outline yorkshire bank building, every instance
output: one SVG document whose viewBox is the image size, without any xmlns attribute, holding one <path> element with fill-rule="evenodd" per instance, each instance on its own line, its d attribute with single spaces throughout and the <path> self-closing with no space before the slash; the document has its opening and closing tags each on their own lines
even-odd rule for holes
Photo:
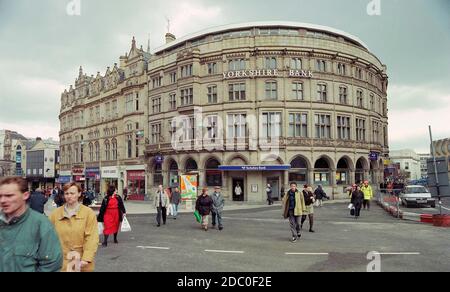
<svg viewBox="0 0 450 292">
<path fill-rule="evenodd" d="M 226 199 L 231 201 L 262 202 L 266 200 L 265 186 L 271 183 L 273 199 L 279 199 L 292 181 L 300 184 L 321 185 L 331 198 L 347 197 L 343 187 L 367 179 L 372 184 L 379 184 L 383 180 L 384 158 L 389 155 L 388 141 L 387 92 L 388 80 L 386 67 L 360 39 L 345 32 L 325 26 L 292 22 L 254 22 L 215 27 L 177 39 L 170 33 L 166 33 L 166 44 L 152 51 L 137 48 L 134 38 L 131 48 L 112 69 L 108 67 L 106 73 L 88 76 L 80 69 L 75 85 L 62 93 L 60 114 L 61 170 L 68 180 L 78 180 L 95 189 L 104 192 L 108 184 L 115 184 L 121 192 L 126 187 L 131 199 L 149 199 L 159 184 L 172 188 L 180 185 L 180 176 L 187 174 L 197 176 L 199 188 L 221 186 Z"/>
</svg>

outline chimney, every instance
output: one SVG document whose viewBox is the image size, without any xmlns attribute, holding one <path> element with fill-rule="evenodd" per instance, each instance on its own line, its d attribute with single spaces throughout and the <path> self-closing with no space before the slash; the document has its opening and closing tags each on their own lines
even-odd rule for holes
<svg viewBox="0 0 450 292">
<path fill-rule="evenodd" d="M 176 40 L 176 39 L 175 35 L 174 35 L 170 33 L 166 33 L 165 37 L 166 41 L 166 45 L 167 44 Z"/>
</svg>

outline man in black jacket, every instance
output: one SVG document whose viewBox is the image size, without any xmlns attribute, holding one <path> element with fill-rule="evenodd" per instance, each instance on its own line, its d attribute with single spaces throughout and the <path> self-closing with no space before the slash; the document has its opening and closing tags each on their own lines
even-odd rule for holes
<svg viewBox="0 0 450 292">
<path fill-rule="evenodd" d="M 41 189 L 36 189 L 31 195 L 28 201 L 31 209 L 32 209 L 39 213 L 44 214 L 44 209 L 46 202 L 47 204 L 48 198 L 42 193 Z"/>
</svg>

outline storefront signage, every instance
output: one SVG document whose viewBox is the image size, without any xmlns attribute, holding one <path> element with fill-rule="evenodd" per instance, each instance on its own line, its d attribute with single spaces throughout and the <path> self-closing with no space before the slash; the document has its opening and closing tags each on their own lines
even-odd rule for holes
<svg viewBox="0 0 450 292">
<path fill-rule="evenodd" d="M 164 156 L 163 156 L 159 154 L 157 155 L 156 155 L 154 159 L 156 164 L 162 164 L 164 160 Z"/>
<path fill-rule="evenodd" d="M 373 161 L 377 161 L 378 159 L 379 154 L 375 152 L 370 152 L 369 155 L 369 160 Z"/>
<path fill-rule="evenodd" d="M 314 76 L 312 71 L 306 70 L 291 70 L 281 71 L 276 69 L 270 70 L 272 69 L 264 69 L 262 70 L 249 70 L 229 71 L 223 73 L 223 79 L 226 80 L 228 79 L 243 78 L 270 77 L 276 78 L 277 77 L 302 78 L 313 78 Z"/>
<path fill-rule="evenodd" d="M 268 165 L 254 166 L 248 165 L 250 166 L 219 166 L 219 170 L 224 171 L 275 171 L 284 170 L 288 170 L 292 167 L 289 165 Z"/>
<path fill-rule="evenodd" d="M 116 167 L 102 167 L 101 170 L 101 177 L 104 178 L 112 178 L 117 179 L 119 177 L 118 174 L 118 168 Z"/>
<path fill-rule="evenodd" d="M 95 168 L 86 168 L 85 173 L 87 178 L 92 178 L 99 179 L 100 173 L 100 169 L 97 167 L 93 167 Z"/>
<path fill-rule="evenodd" d="M 72 175 L 75 176 L 83 176 L 84 174 L 84 168 L 83 168 L 76 167 L 72 168 Z"/>
<path fill-rule="evenodd" d="M 143 170 L 141 171 L 127 171 L 127 179 L 130 180 L 144 180 L 145 178 L 145 171 Z"/>
<path fill-rule="evenodd" d="M 71 178 L 73 177 L 69 176 L 60 176 L 57 180 L 58 183 L 63 184 L 71 182 Z"/>
</svg>

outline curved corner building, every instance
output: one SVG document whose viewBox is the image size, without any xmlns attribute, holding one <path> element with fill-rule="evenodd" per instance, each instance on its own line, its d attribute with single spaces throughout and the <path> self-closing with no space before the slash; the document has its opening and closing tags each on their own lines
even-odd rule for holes
<svg viewBox="0 0 450 292">
<path fill-rule="evenodd" d="M 231 201 L 266 201 L 266 184 L 272 184 L 272 197 L 279 198 L 282 189 L 287 189 L 291 180 L 300 184 L 323 185 L 328 195 L 336 198 L 344 195 L 343 186 L 366 179 L 377 185 L 383 179 L 383 158 L 388 155 L 387 78 L 386 67 L 361 40 L 347 33 L 327 27 L 295 22 L 257 22 L 224 26 L 206 30 L 177 40 L 172 34 L 166 34 L 167 43 L 155 51 L 148 64 L 148 143 L 145 150 L 149 184 L 149 193 L 160 184 L 171 187 L 179 185 L 179 176 L 187 173 L 198 174 L 199 187 L 221 185 L 223 194 Z M 243 192 L 237 191 L 238 184 Z"/>
</svg>

